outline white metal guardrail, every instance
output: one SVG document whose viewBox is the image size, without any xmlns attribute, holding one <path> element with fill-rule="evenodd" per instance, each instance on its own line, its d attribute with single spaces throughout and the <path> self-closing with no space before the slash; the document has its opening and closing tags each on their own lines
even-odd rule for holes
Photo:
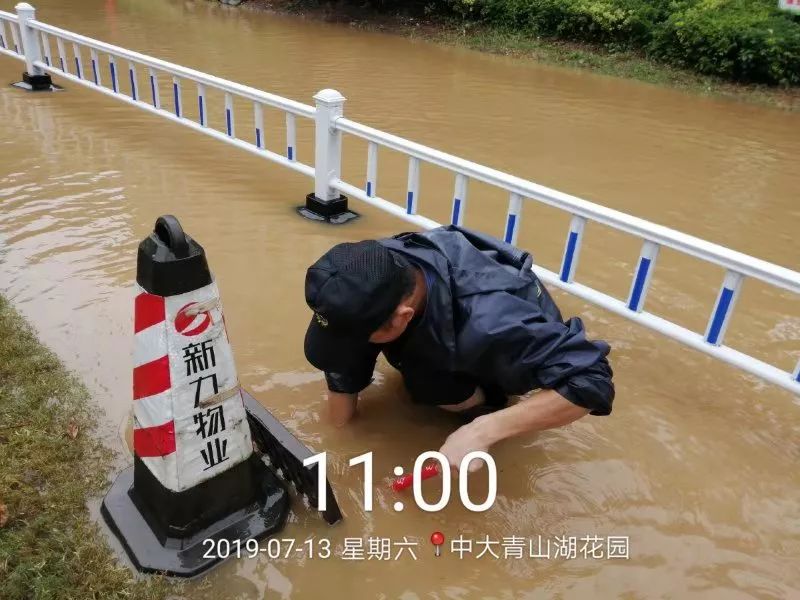
<svg viewBox="0 0 800 600">
<path fill-rule="evenodd" d="M 37 21 L 32 6 L 19 4 L 16 15 L 0 10 L 0 53 L 25 61 L 28 74 L 39 75 L 49 73 L 92 89 L 205 134 L 307 175 L 315 180 L 314 196 L 323 202 L 334 201 L 342 192 L 423 228 L 434 228 L 441 224 L 418 214 L 420 163 L 426 162 L 454 173 L 451 223 L 462 224 L 466 210 L 468 183 L 472 179 L 500 188 L 510 194 L 503 238 L 508 242 L 516 243 L 524 201 L 537 201 L 568 212 L 572 216 L 559 273 L 536 266 L 536 274 L 545 282 L 800 395 L 800 362 L 791 370 L 766 363 L 722 343 L 745 277 L 755 279 L 800 296 L 800 273 L 537 184 L 364 125 L 343 117 L 344 97 L 334 90 L 323 90 L 314 97 L 314 107 L 103 42 Z M 724 276 L 703 335 L 645 311 L 645 300 L 661 246 L 670 248 L 723 268 Z M 626 300 L 618 299 L 575 281 L 585 226 L 593 221 L 642 239 L 642 247 Z M 379 146 L 408 155 L 408 183 L 404 208 L 377 195 L 377 166 Z M 344 133 L 367 141 L 366 182 L 363 187 L 341 180 L 341 142 Z M 286 155 L 265 149 L 263 107 L 272 107 L 286 114 Z M 295 125 L 297 117 L 314 119 L 316 129 L 314 167 L 297 160 Z M 224 93 L 224 131 L 209 126 L 206 94 L 210 88 Z M 237 135 L 234 96 L 252 105 L 254 129 L 247 140 Z M 195 84 L 198 120 L 188 119 L 183 108 L 185 83 Z M 167 79 L 172 86 L 172 106 L 162 106 L 159 86 Z M 145 69 L 150 90 L 140 91 L 137 67 Z M 55 41 L 56 54 L 54 59 L 51 41 Z M 71 61 L 66 44 L 72 45 Z"/>
</svg>

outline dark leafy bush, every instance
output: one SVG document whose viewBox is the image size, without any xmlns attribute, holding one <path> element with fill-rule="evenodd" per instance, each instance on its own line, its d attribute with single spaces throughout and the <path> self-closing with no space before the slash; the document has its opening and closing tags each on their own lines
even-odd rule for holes
<svg viewBox="0 0 800 600">
<path fill-rule="evenodd" d="M 777 10 L 772 3 L 768 6 L 763 3 L 744 0 L 703 0 L 672 14 L 658 29 L 650 46 L 651 53 L 668 62 L 693 69 L 701 73 L 716 75 L 733 80 L 800 85 L 800 22 Z"/>
<path fill-rule="evenodd" d="M 649 2 L 642 0 L 451 0 L 450 5 L 457 12 L 466 17 L 476 18 L 509 28 L 528 30 L 534 34 L 558 37 L 566 39 L 612 45 L 627 48 L 639 47 L 649 42 L 655 23 L 668 17 L 667 2 L 660 0 Z"/>
<path fill-rule="evenodd" d="M 790 85 L 800 84 L 800 18 L 779 10 L 773 0 L 445 0 L 450 8 L 466 18 L 477 19 L 499 26 L 562 39 L 601 44 L 611 49 L 639 49 L 664 62 L 737 81 Z"/>
</svg>

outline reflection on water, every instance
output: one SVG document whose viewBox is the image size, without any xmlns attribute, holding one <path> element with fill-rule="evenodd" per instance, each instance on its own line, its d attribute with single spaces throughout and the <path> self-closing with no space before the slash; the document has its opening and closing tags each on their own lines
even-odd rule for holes
<svg viewBox="0 0 800 600">
<path fill-rule="evenodd" d="M 10 297 L 67 363 L 84 377 L 106 414 L 103 434 L 116 441 L 130 409 L 132 294 L 136 246 L 159 214 L 173 212 L 205 247 L 220 285 L 242 382 L 310 447 L 330 452 L 329 469 L 347 519 L 333 529 L 299 506 L 284 534 L 288 538 L 327 537 L 340 549 L 346 537 L 387 537 L 419 540 L 418 560 L 262 559 L 231 561 L 210 575 L 211 588 L 191 595 L 210 598 L 426 597 L 439 598 L 789 598 L 800 594 L 799 448 L 800 418 L 790 395 L 597 309 L 557 293 L 564 312 L 583 316 L 593 336 L 611 341 L 618 394 L 613 416 L 502 443 L 493 450 L 499 469 L 499 495 L 489 514 L 470 514 L 456 501 L 435 516 L 410 508 L 395 514 L 395 496 L 384 483 L 397 464 L 410 468 L 419 452 L 437 448 L 456 424 L 452 417 L 409 405 L 398 378 L 385 363 L 365 396 L 359 421 L 339 431 L 322 421 L 324 381 L 302 357 L 302 337 L 310 315 L 301 298 L 304 269 L 335 242 L 388 235 L 407 225 L 358 204 L 364 218 L 335 229 L 300 220 L 292 210 L 312 187 L 304 178 L 71 85 L 64 94 L 31 96 L 0 87 L 0 291 Z M 797 189 L 800 116 L 631 83 L 268 14 L 191 2 L 145 0 L 71 5 L 45 0 L 37 5 L 42 20 L 307 102 L 318 88 L 335 87 L 348 96 L 346 114 L 365 122 L 797 269 L 800 264 Z M 434 556 L 427 540 L 434 529 L 452 537 L 630 536 L 630 561 Z M 731 343 L 789 370 L 798 358 L 800 303 L 748 281 L 729 332 Z M 660 258 L 647 306 L 701 332 L 723 273 L 666 250 Z M 595 225 L 589 226 L 577 278 L 624 298 L 639 249 L 638 242 Z M 528 203 L 519 240 L 548 269 L 558 264 L 569 217 Z M 495 233 L 502 231 L 506 197 L 477 183 L 470 188 L 467 224 Z M 420 212 L 443 222 L 448 217 L 452 178 L 423 167 Z M 381 151 L 379 193 L 400 201 L 404 196 L 406 165 L 400 157 Z M 361 470 L 347 467 L 349 458 L 370 450 L 375 453 L 375 511 L 363 512 Z M 366 147 L 345 139 L 345 174 L 354 183 L 362 182 Z M 283 133 L 280 115 L 268 114 L 267 145 L 280 149 Z M 311 160 L 311 128 L 298 128 L 300 158 Z M 2 57 L 0 76 L 9 81 L 17 77 L 21 64 Z M 471 482 L 475 499 L 485 490 L 485 473 Z"/>
</svg>

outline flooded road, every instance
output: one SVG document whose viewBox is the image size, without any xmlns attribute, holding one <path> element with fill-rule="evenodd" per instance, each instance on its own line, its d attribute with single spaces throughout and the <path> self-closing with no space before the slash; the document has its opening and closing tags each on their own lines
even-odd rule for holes
<svg viewBox="0 0 800 600">
<path fill-rule="evenodd" d="M 419 540 L 418 560 L 246 559 L 230 561 L 209 575 L 210 586 L 190 593 L 191 598 L 800 598 L 800 408 L 791 395 L 574 298 L 555 293 L 565 315 L 581 314 L 592 336 L 610 341 L 618 396 L 612 417 L 585 419 L 565 429 L 510 440 L 492 449 L 499 471 L 499 498 L 489 513 L 470 514 L 455 499 L 438 514 L 413 509 L 409 493 L 403 513 L 393 511 L 395 496 L 383 483 L 396 464 L 410 469 L 417 454 L 440 446 L 457 421 L 408 403 L 397 375 L 383 362 L 364 398 L 359 420 L 339 431 L 323 422 L 325 381 L 303 359 L 302 340 L 310 314 L 302 299 L 305 268 L 335 242 L 396 234 L 408 225 L 355 202 L 363 218 L 342 227 L 323 227 L 296 217 L 294 209 L 312 189 L 311 181 L 243 152 L 69 84 L 65 93 L 30 96 L 0 87 L 0 290 L 35 324 L 43 340 L 83 377 L 105 413 L 102 433 L 119 444 L 131 406 L 132 289 L 136 248 L 159 214 L 174 213 L 205 248 L 220 289 L 242 383 L 311 448 L 329 451 L 330 475 L 346 518 L 333 529 L 299 506 L 282 537 L 327 538 L 339 549 L 347 536 Z M 800 115 L 360 31 L 202 2 L 163 0 L 58 2 L 40 0 L 38 17 L 46 22 L 308 103 L 316 90 L 332 86 L 348 97 L 344 114 L 356 120 L 795 269 L 800 268 L 800 168 Z M 728 333 L 728 343 L 789 370 L 798 362 L 800 301 L 747 281 Z M 630 560 L 505 558 L 451 555 L 435 558 L 427 539 L 433 530 L 478 539 L 629 536 Z M 664 250 L 648 298 L 648 309 L 702 332 L 723 273 Z M 639 242 L 592 224 L 587 231 L 577 279 L 624 299 L 639 250 Z M 569 217 L 528 202 L 518 244 L 533 251 L 536 262 L 554 270 L 560 260 Z M 480 185 L 471 185 L 465 224 L 499 235 L 505 219 L 505 197 Z M 448 221 L 452 179 L 423 166 L 419 212 L 441 222 Z M 379 194 L 401 202 L 405 194 L 406 162 L 388 151 L 380 154 Z M 347 467 L 349 458 L 374 451 L 375 509 L 363 512 L 362 469 Z M 362 183 L 366 147 L 345 138 L 345 179 Z M 267 146 L 275 151 L 283 147 L 282 117 L 266 115 Z M 298 127 L 300 161 L 312 162 L 311 127 Z M 17 80 L 23 64 L 0 56 L 0 81 Z M 476 500 L 486 487 L 484 472 L 471 485 Z"/>
</svg>

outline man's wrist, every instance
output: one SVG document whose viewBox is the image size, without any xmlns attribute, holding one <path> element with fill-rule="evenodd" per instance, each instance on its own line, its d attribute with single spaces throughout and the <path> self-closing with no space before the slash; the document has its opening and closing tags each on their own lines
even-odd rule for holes
<svg viewBox="0 0 800 600">
<path fill-rule="evenodd" d="M 488 447 L 512 435 L 504 432 L 503 421 L 500 417 L 503 410 L 478 417 L 472 421 L 471 426 L 474 428 L 477 435 L 482 444 Z"/>
</svg>

